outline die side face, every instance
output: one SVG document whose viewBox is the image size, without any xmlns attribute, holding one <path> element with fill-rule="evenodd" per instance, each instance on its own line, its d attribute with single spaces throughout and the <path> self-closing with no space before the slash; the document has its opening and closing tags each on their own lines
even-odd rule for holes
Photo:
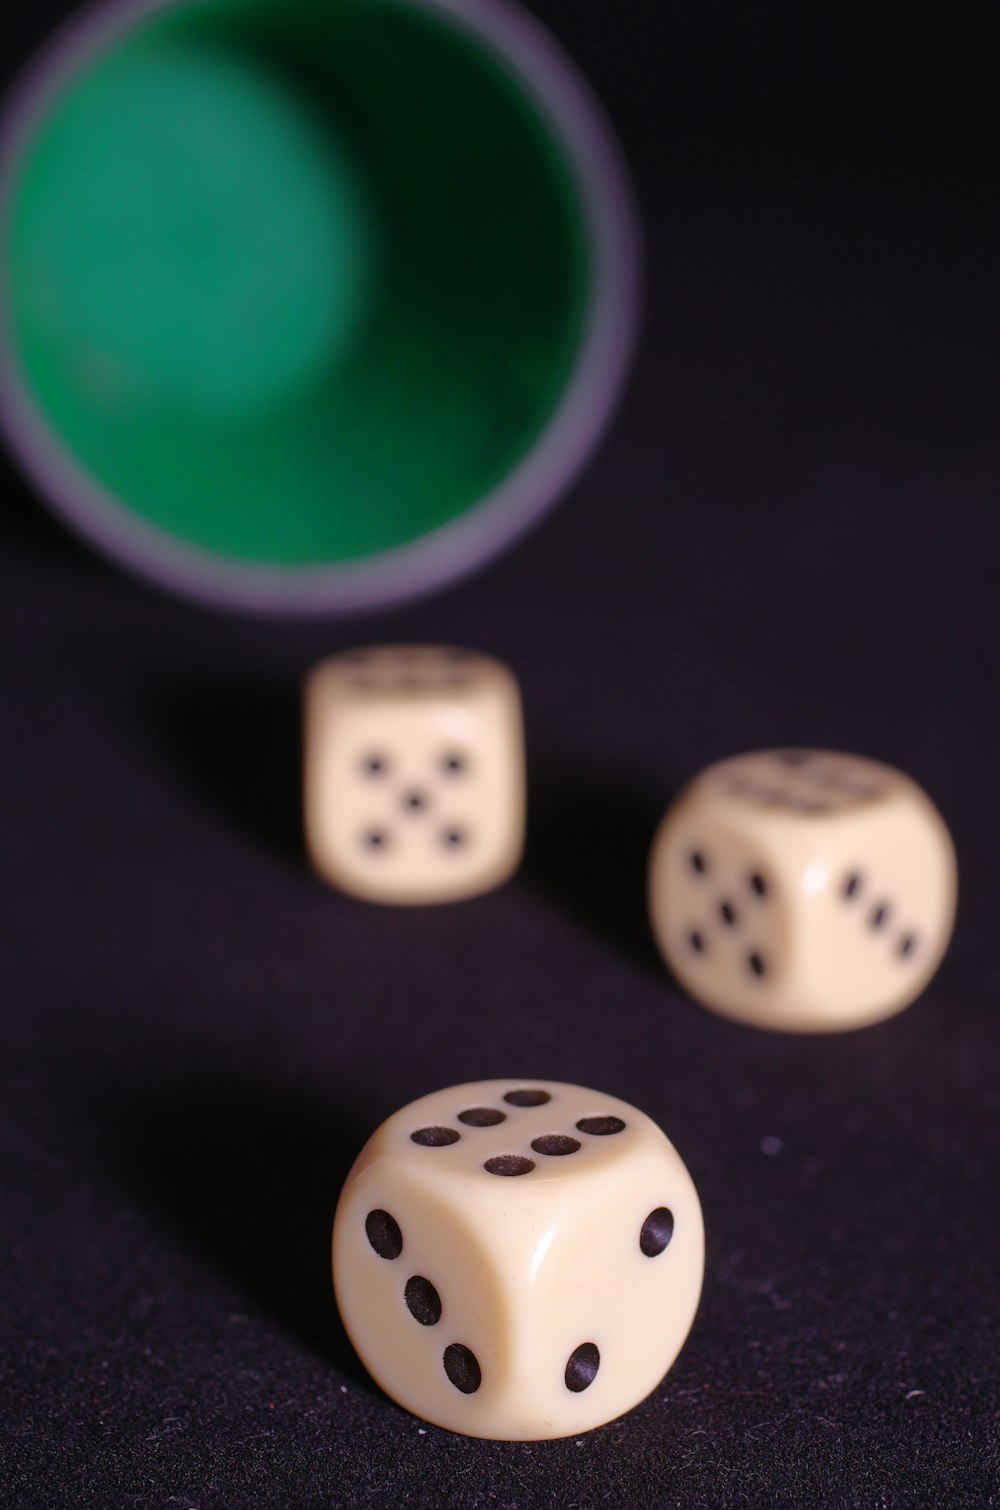
<svg viewBox="0 0 1000 1510">
<path fill-rule="evenodd" d="M 897 1011 L 916 996 L 936 969 L 950 936 L 954 913 L 955 867 L 951 841 L 938 814 L 921 790 L 903 774 L 873 761 L 824 751 L 765 752 L 720 763 L 699 776 L 663 821 L 651 858 L 650 897 L 654 931 L 677 978 L 693 996 L 723 1013 L 763 1026 L 820 1031 L 861 1025 Z M 694 909 L 695 875 L 684 870 L 684 856 L 700 844 L 723 874 L 753 866 L 784 919 L 756 980 L 725 968 L 727 956 L 685 947 L 681 921 Z"/>
<path fill-rule="evenodd" d="M 418 1415 L 465 1434 L 504 1439 L 538 1439 L 587 1430 L 624 1412 L 654 1389 L 682 1346 L 697 1307 L 704 1262 L 703 1225 L 695 1188 L 677 1153 L 645 1114 L 614 1098 L 553 1082 L 488 1081 L 454 1088 L 415 1103 L 384 1123 L 362 1153 L 344 1189 L 334 1230 L 334 1278 L 344 1322 L 365 1365 L 391 1396 Z M 395 1235 L 382 1254 L 372 1244 L 383 1242 L 379 1222 Z M 421 1311 L 428 1285 L 436 1297 Z"/>
<path fill-rule="evenodd" d="M 320 873 L 343 889 L 371 900 L 390 902 L 435 902 L 473 894 L 501 883 L 517 865 L 523 843 L 524 815 L 523 741 L 517 688 L 507 669 L 489 658 L 432 647 L 397 647 L 333 658 L 314 672 L 306 688 L 306 830 L 312 858 Z"/>
<path fill-rule="evenodd" d="M 655 933 L 678 980 L 693 997 L 710 1005 L 723 1001 L 731 1013 L 754 1020 L 760 1013 L 780 1012 L 795 965 L 794 882 L 765 838 L 752 834 L 737 818 L 724 816 L 708 802 L 695 802 L 678 811 L 657 842 L 651 869 L 651 911 Z"/>
<path fill-rule="evenodd" d="M 956 871 L 951 840 L 936 812 L 921 795 L 898 792 L 876 812 L 836 826 L 831 843 L 809 872 L 810 904 L 805 912 L 802 963 L 805 992 L 830 1024 L 877 1019 L 907 1005 L 925 986 L 937 968 L 950 939 L 955 911 Z"/>
<path fill-rule="evenodd" d="M 334 1233 L 333 1269 L 338 1308 L 353 1345 L 371 1375 L 391 1397 L 420 1417 L 461 1430 L 453 1421 L 477 1421 L 496 1407 L 509 1361 L 509 1325 L 505 1325 L 507 1299 L 489 1257 L 489 1239 L 433 1181 L 413 1181 L 400 1163 L 380 1158 L 345 1190 L 338 1208 Z"/>
</svg>

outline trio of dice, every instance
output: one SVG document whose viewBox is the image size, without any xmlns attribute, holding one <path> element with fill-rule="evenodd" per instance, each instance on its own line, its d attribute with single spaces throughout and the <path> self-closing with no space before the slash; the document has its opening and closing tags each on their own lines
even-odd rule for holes
<svg viewBox="0 0 1000 1510">
<path fill-rule="evenodd" d="M 704 1233 L 697 1193 L 676 1150 L 649 1117 L 613 1097 L 556 1082 L 511 1080 L 462 1085 L 427 1096 L 393 1115 L 371 1138 L 348 1176 L 333 1226 L 334 1285 L 345 1326 L 365 1366 L 395 1400 L 432 1422 L 471 1436 L 538 1440 L 586 1431 L 625 1412 L 652 1391 L 679 1352 L 697 1309 L 704 1266 Z M 924 792 L 900 772 L 871 760 L 825 752 L 778 750 L 724 760 L 698 775 L 668 811 L 653 840 L 648 894 L 653 932 L 674 975 L 693 997 L 728 1016 L 771 1029 L 831 1030 L 877 1021 L 909 1003 L 929 980 L 948 944 L 955 910 L 956 866 L 948 831 Z M 505 881 L 521 858 L 525 817 L 524 751 L 518 685 L 501 663 L 468 651 L 410 646 L 353 652 L 330 659 L 313 671 L 306 686 L 305 806 L 308 846 L 319 873 L 345 891 L 381 903 L 429 903 L 473 895 Z"/>
</svg>

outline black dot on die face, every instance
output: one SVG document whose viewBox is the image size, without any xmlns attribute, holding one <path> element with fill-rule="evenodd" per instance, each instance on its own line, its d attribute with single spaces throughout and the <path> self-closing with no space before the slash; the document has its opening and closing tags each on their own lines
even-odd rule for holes
<svg viewBox="0 0 1000 1510">
<path fill-rule="evenodd" d="M 506 1118 L 506 1114 L 499 1109 L 483 1107 L 474 1107 L 459 1113 L 458 1120 L 467 1126 L 478 1127 L 491 1127 L 503 1122 Z"/>
<path fill-rule="evenodd" d="M 600 1365 L 600 1354 L 596 1345 L 590 1341 L 579 1345 L 570 1356 L 565 1369 L 565 1382 L 567 1389 L 574 1393 L 581 1393 L 593 1383 Z"/>
<path fill-rule="evenodd" d="M 907 933 L 900 939 L 897 951 L 898 955 L 902 960 L 911 957 L 915 951 L 917 946 L 917 938 L 913 933 Z"/>
<path fill-rule="evenodd" d="M 427 805 L 427 800 L 424 794 L 416 789 L 405 794 L 402 800 L 402 804 L 405 810 L 412 814 L 416 814 L 424 810 Z"/>
<path fill-rule="evenodd" d="M 768 888 L 766 880 L 764 876 L 758 872 L 754 872 L 749 878 L 749 884 L 752 891 L 758 898 L 763 898 L 767 896 L 768 892 Z"/>
<path fill-rule="evenodd" d="M 466 831 L 456 826 L 443 831 L 441 835 L 441 842 L 445 849 L 455 851 L 464 847 L 468 843 Z"/>
<path fill-rule="evenodd" d="M 383 829 L 369 829 L 363 836 L 364 847 L 371 853 L 376 855 L 384 852 L 389 848 L 391 841 L 389 834 Z"/>
<path fill-rule="evenodd" d="M 864 881 L 860 872 L 855 871 L 850 873 L 845 877 L 841 887 L 841 896 L 846 901 L 851 901 L 859 895 Z"/>
<path fill-rule="evenodd" d="M 751 973 L 755 978 L 759 979 L 765 976 L 767 969 L 766 963 L 762 956 L 757 952 L 752 952 L 747 957 L 747 965 Z"/>
<path fill-rule="evenodd" d="M 561 1134 L 549 1134 L 540 1136 L 532 1141 L 531 1148 L 537 1153 L 550 1157 L 564 1157 L 579 1151 L 581 1145 L 579 1141 L 569 1136 Z"/>
<path fill-rule="evenodd" d="M 702 934 L 696 930 L 689 932 L 688 941 L 692 950 L 696 953 L 701 954 L 705 952 L 706 946 L 704 938 Z"/>
<path fill-rule="evenodd" d="M 664 1251 L 670 1242 L 674 1232 L 674 1220 L 672 1212 L 667 1207 L 659 1207 L 650 1212 L 643 1224 L 640 1232 L 639 1245 L 642 1253 L 649 1258 L 656 1257 Z"/>
<path fill-rule="evenodd" d="M 487 1159 L 483 1166 L 487 1172 L 497 1176 L 506 1177 L 514 1177 L 528 1174 L 535 1169 L 534 1161 L 523 1156 L 512 1154 L 502 1154 Z"/>
<path fill-rule="evenodd" d="M 441 1319 L 442 1307 L 440 1297 L 434 1285 L 424 1277 L 417 1275 L 407 1280 L 404 1292 L 405 1302 L 412 1316 L 423 1326 L 433 1326 Z"/>
<path fill-rule="evenodd" d="M 456 751 L 450 751 L 441 757 L 440 766 L 443 774 L 451 779 L 465 774 L 467 769 L 467 761 L 464 755 Z"/>
<path fill-rule="evenodd" d="M 719 907 L 719 911 L 722 922 L 728 927 L 732 927 L 736 925 L 737 921 L 737 916 L 734 906 L 728 901 L 723 901 Z"/>
<path fill-rule="evenodd" d="M 801 813 L 808 815 L 821 815 L 832 811 L 832 804 L 818 799 L 790 798 L 786 799 L 788 806 Z"/>
<path fill-rule="evenodd" d="M 869 922 L 872 930 L 879 930 L 885 926 L 889 918 L 891 910 L 887 903 L 881 902 L 875 906 L 870 916 Z"/>
<path fill-rule="evenodd" d="M 386 776 L 389 770 L 389 761 L 383 753 L 371 752 L 362 759 L 362 771 L 368 778 L 377 779 Z"/>
<path fill-rule="evenodd" d="M 385 1209 L 378 1208 L 369 1212 L 365 1220 L 365 1231 L 369 1244 L 378 1256 L 386 1260 L 393 1260 L 399 1257 L 403 1246 L 403 1240 L 400 1227 L 393 1217 Z"/>
<path fill-rule="evenodd" d="M 621 1118 L 611 1115 L 582 1118 L 576 1122 L 576 1129 L 589 1135 L 601 1137 L 617 1135 L 625 1129 L 626 1124 Z"/>
<path fill-rule="evenodd" d="M 460 1134 L 454 1129 L 441 1126 L 428 1126 L 416 1130 L 411 1135 L 411 1140 L 418 1145 L 426 1147 L 441 1147 L 453 1144 L 459 1140 Z"/>
<path fill-rule="evenodd" d="M 688 862 L 691 869 L 698 875 L 706 875 L 708 872 L 708 863 L 704 855 L 701 851 L 692 851 L 688 857 Z"/>
<path fill-rule="evenodd" d="M 518 1107 L 534 1107 L 546 1104 L 552 1099 L 549 1092 L 539 1088 L 520 1088 L 508 1091 L 503 1098 L 508 1104 Z"/>
<path fill-rule="evenodd" d="M 473 1352 L 466 1346 L 460 1343 L 452 1343 L 444 1350 L 443 1365 L 448 1378 L 455 1388 L 465 1394 L 475 1393 L 481 1385 L 482 1377 L 480 1366 Z"/>
</svg>

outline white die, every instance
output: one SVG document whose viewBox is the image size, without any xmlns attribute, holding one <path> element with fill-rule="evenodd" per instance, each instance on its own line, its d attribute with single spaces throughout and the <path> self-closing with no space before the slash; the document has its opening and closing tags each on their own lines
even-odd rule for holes
<svg viewBox="0 0 1000 1510">
<path fill-rule="evenodd" d="M 584 1431 L 616 1417 L 646 1397 L 670 1367 L 686 1338 L 697 1308 L 704 1268 L 704 1232 L 696 1188 L 676 1151 L 652 1120 L 625 1102 L 577 1086 L 515 1079 L 461 1085 L 424 1097 L 387 1119 L 363 1149 L 344 1186 L 333 1229 L 333 1272 L 338 1304 L 347 1330 L 364 1364 L 389 1395 L 415 1414 L 455 1431 L 486 1438 L 541 1440 Z"/>
<path fill-rule="evenodd" d="M 956 897 L 956 866 L 952 841 L 940 816 L 920 787 L 899 771 L 870 759 L 821 751 L 779 750 L 744 755 L 715 764 L 697 776 L 667 813 L 656 835 L 651 856 L 649 898 L 653 931 L 673 973 L 691 995 L 720 1013 L 765 1027 L 805 1031 L 856 1027 L 900 1011 L 923 989 L 938 966 L 952 932 Z"/>
<path fill-rule="evenodd" d="M 401 646 L 345 653 L 322 662 L 308 677 L 305 689 L 305 825 L 309 852 L 318 873 L 341 889 L 372 901 L 391 903 L 442 903 L 499 886 L 515 869 L 523 848 L 525 796 L 523 739 L 519 693 L 513 675 L 499 661 L 471 652 L 441 647 Z"/>
</svg>

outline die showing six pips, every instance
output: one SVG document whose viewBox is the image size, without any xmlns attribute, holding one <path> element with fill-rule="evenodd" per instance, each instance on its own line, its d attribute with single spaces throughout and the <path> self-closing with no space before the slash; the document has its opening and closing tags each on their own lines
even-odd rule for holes
<svg viewBox="0 0 1000 1510">
<path fill-rule="evenodd" d="M 404 1407 L 434 1423 L 475 1437 L 539 1440 L 582 1432 L 614 1418 L 638 1403 L 659 1383 L 683 1345 L 697 1308 L 704 1267 L 704 1229 L 695 1187 L 676 1150 L 650 1118 L 629 1104 L 599 1092 L 557 1082 L 508 1079 L 463 1084 L 423 1097 L 387 1119 L 363 1149 L 344 1186 L 334 1225 L 332 1274 L 345 1327 L 370 1374 Z"/>
</svg>

